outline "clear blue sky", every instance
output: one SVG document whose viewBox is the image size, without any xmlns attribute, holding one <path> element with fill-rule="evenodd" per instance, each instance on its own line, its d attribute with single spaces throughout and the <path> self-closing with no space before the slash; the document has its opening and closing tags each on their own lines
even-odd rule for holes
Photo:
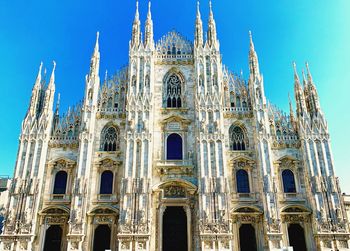
<svg viewBox="0 0 350 251">
<path fill-rule="evenodd" d="M 304 66 L 304 62 L 308 61 L 321 98 L 321 105 L 328 119 L 337 174 L 340 178 L 343 191 L 350 192 L 349 154 L 350 134 L 347 130 L 350 124 L 349 102 L 350 98 L 350 14 L 350 0 L 329 1 L 321 0 L 295 0 L 291 1 L 277 0 L 212 0 L 224 62 L 232 70 L 238 72 L 242 69 L 247 78 L 248 72 L 248 31 L 252 30 L 262 72 L 264 76 L 267 97 L 271 102 L 288 111 L 288 92 L 293 93 L 293 81 L 292 60 L 297 62 L 299 73 Z M 1 116 L 0 131 L 0 174 L 12 176 L 16 158 L 21 122 L 26 112 L 40 61 L 44 62 L 50 74 L 53 59 L 57 61 L 56 80 L 56 90 L 61 93 L 62 110 L 76 103 L 83 97 L 84 77 L 89 68 L 89 62 L 95 40 L 96 31 L 100 31 L 101 67 L 101 77 L 106 69 L 110 72 L 114 72 L 128 62 L 128 46 L 135 7 L 135 1 L 107 0 L 96 1 L 88 0 L 62 0 L 58 1 L 20 0 L 0 0 L 0 112 Z M 190 39 L 193 38 L 196 0 L 153 0 L 152 6 L 156 41 L 168 31 L 174 28 Z M 201 1 L 202 16 L 206 27 L 208 12 L 208 1 Z M 143 25 L 146 16 L 147 0 L 140 0 L 140 11 Z"/>
</svg>

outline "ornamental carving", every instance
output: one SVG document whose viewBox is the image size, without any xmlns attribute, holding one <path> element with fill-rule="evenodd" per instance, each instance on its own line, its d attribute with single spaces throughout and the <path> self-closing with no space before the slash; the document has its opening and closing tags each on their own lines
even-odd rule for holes
<svg viewBox="0 0 350 251">
<path fill-rule="evenodd" d="M 229 223 L 227 222 L 215 222 L 211 223 L 207 222 L 201 222 L 200 225 L 200 230 L 201 234 L 216 234 L 225 233 L 229 233 Z"/>
<path fill-rule="evenodd" d="M 167 198 L 185 198 L 186 196 L 186 191 L 184 187 L 178 186 L 169 186 L 165 188 L 164 189 L 164 197 Z"/>
<path fill-rule="evenodd" d="M 100 216 L 95 216 L 94 219 L 94 224 L 112 224 L 114 221 L 114 217 L 112 216 L 106 216 L 102 215 Z"/>
<path fill-rule="evenodd" d="M 282 221 L 284 222 L 299 223 L 306 222 L 308 221 L 308 217 L 307 215 L 299 214 L 286 214 L 282 215 Z"/>
<path fill-rule="evenodd" d="M 63 216 L 48 216 L 45 218 L 45 222 L 49 225 L 61 225 L 66 223 L 67 221 L 67 217 Z"/>
</svg>

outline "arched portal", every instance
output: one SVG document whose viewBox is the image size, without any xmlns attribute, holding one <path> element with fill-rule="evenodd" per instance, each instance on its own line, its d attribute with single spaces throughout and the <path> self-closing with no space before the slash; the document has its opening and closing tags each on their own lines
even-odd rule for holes
<svg viewBox="0 0 350 251">
<path fill-rule="evenodd" d="M 47 251 L 59 251 L 61 250 L 62 232 L 63 232 L 61 226 L 57 225 L 51 225 L 46 231 L 44 249 L 42 250 Z"/>
<path fill-rule="evenodd" d="M 290 224 L 288 228 L 289 245 L 293 247 L 293 250 L 303 251 L 307 251 L 305 238 L 304 229 L 299 225 L 301 224 Z"/>
<path fill-rule="evenodd" d="M 239 230 L 240 248 L 241 251 L 257 251 L 257 248 L 255 231 L 254 227 L 250 224 L 242 224 Z"/>
<path fill-rule="evenodd" d="M 182 151 L 183 151 L 182 140 L 181 136 L 179 134 L 173 133 L 174 134 L 170 134 L 167 139 L 167 160 L 182 160 L 183 156 Z"/>
<path fill-rule="evenodd" d="M 188 251 L 187 218 L 185 211 L 183 207 L 175 206 L 170 206 L 166 208 L 166 209 L 163 215 L 163 237 L 162 246 L 163 246 L 162 250 L 171 251 Z"/>
<path fill-rule="evenodd" d="M 107 225 L 99 225 L 95 230 L 94 234 L 94 238 L 93 251 L 102 251 L 109 250 L 110 248 L 111 234 L 111 230 L 109 226 Z"/>
</svg>

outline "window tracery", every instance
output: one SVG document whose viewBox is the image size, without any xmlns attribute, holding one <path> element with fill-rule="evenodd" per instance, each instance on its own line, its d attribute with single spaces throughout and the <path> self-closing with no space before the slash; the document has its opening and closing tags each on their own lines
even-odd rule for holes
<svg viewBox="0 0 350 251">
<path fill-rule="evenodd" d="M 182 98 L 181 81 L 178 75 L 174 74 L 172 74 L 168 79 L 166 85 L 166 99 L 167 107 L 170 108 L 181 108 L 182 106 Z"/>
<path fill-rule="evenodd" d="M 106 151 L 116 151 L 118 147 L 118 133 L 116 128 L 112 126 L 111 126 L 107 128 L 106 128 L 103 133 L 102 138 L 101 150 Z"/>
<path fill-rule="evenodd" d="M 234 151 L 245 151 L 248 146 L 248 142 L 246 137 L 241 127 L 237 126 L 234 126 L 230 128 L 230 149 Z"/>
</svg>

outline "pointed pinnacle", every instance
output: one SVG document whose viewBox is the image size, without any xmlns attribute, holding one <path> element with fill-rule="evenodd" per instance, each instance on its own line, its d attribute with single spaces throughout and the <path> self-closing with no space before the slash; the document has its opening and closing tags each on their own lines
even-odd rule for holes
<svg viewBox="0 0 350 251">
<path fill-rule="evenodd" d="M 41 76 L 42 70 L 43 62 L 41 61 L 38 72 L 36 83 L 39 83 L 41 80 Z"/>
<path fill-rule="evenodd" d="M 60 99 L 60 93 L 58 93 L 58 96 L 56 106 L 56 115 L 59 115 Z"/>
<path fill-rule="evenodd" d="M 252 34 L 252 33 L 249 29 L 249 35 L 250 43 L 250 47 L 251 51 L 254 51 L 255 50 L 254 45 Z"/>
<path fill-rule="evenodd" d="M 310 71 L 308 62 L 306 62 L 307 76 L 308 81 L 311 82 L 312 82 L 312 76 Z"/>
<path fill-rule="evenodd" d="M 197 0 L 197 17 L 200 17 L 201 16 L 200 11 L 200 4 L 199 0 Z"/>
<path fill-rule="evenodd" d="M 55 75 L 56 63 L 57 62 L 53 61 L 53 67 L 50 79 L 49 85 L 55 84 L 54 83 L 55 79 Z"/>
<path fill-rule="evenodd" d="M 108 74 L 108 70 L 106 70 L 105 75 L 105 83 L 107 83 Z"/>
<path fill-rule="evenodd" d="M 96 36 L 96 41 L 94 51 L 96 54 L 99 50 L 99 31 L 97 31 Z"/>
<path fill-rule="evenodd" d="M 307 82 L 306 83 L 306 79 L 304 70 L 302 70 L 303 82 L 304 87 L 305 87 Z"/>
<path fill-rule="evenodd" d="M 213 14 L 212 5 L 212 1 L 210 0 L 209 2 L 209 6 L 210 14 L 209 12 L 210 19 L 213 19 Z"/>
<path fill-rule="evenodd" d="M 149 0 L 148 5 L 148 11 L 147 18 L 150 19 L 151 19 L 151 0 Z"/>
<path fill-rule="evenodd" d="M 136 10 L 135 17 L 135 21 L 138 21 L 139 19 L 139 1 L 137 0 L 136 3 Z"/>
<path fill-rule="evenodd" d="M 293 62 L 294 75 L 294 79 L 298 82 L 299 82 L 299 77 L 297 71 L 296 64 L 297 63 Z"/>
</svg>

